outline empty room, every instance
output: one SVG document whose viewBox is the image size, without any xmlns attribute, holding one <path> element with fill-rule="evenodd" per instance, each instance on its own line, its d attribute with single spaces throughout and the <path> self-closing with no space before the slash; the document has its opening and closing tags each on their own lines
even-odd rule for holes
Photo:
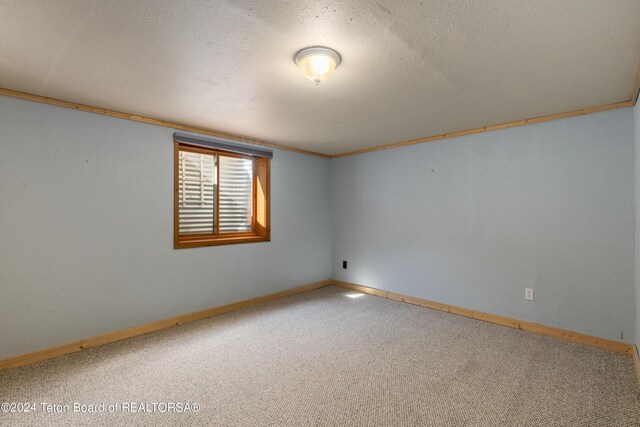
<svg viewBox="0 0 640 427">
<path fill-rule="evenodd" d="M 183 0 L 0 0 L 0 426 L 640 426 L 640 103 L 640 0 L 283 1 Z"/>
</svg>

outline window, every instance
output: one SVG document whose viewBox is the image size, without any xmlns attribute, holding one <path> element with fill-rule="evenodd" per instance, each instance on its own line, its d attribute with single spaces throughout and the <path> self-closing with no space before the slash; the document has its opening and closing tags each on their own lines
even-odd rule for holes
<svg viewBox="0 0 640 427">
<path fill-rule="evenodd" d="M 208 146 L 190 144 L 182 141 L 192 142 L 197 140 L 190 137 L 181 137 L 175 136 L 174 220 L 174 248 L 180 248 L 270 241 L 269 210 L 270 158 L 251 154 L 255 150 L 238 148 L 233 152 L 220 149 L 216 146 L 233 147 L 228 144 L 212 144 Z"/>
</svg>

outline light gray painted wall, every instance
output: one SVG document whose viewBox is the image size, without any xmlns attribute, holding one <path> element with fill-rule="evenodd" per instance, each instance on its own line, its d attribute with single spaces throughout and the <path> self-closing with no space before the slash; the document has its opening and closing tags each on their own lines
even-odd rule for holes
<svg viewBox="0 0 640 427">
<path fill-rule="evenodd" d="M 635 325 L 636 331 L 635 342 L 637 346 L 640 346 L 640 249 L 640 175 L 640 103 L 633 108 L 634 116 L 634 128 L 635 150 L 635 183 L 636 229 L 635 233 L 636 237 L 635 246 L 635 273 L 636 295 L 636 321 Z"/>
<path fill-rule="evenodd" d="M 171 129 L 8 98 L 0 96 L 0 326 L 0 359 L 102 333 L 330 278 L 331 229 L 329 207 L 329 160 L 277 150 L 272 163 L 272 242 L 265 243 L 176 250 L 172 249 L 173 211 L 173 150 Z"/>
<path fill-rule="evenodd" d="M 333 278 L 614 339 L 623 331 L 626 342 L 640 341 L 640 325 L 634 311 L 640 304 L 640 277 L 634 281 L 634 192 L 634 116 L 636 148 L 640 142 L 640 111 L 638 107 L 334 160 L 327 160 L 276 150 L 272 166 L 272 243 L 178 250 L 172 250 L 172 150 L 170 129 L 13 99 L 0 96 L 0 325 L 0 358 L 328 278 Z M 536 301 L 527 302 L 522 298 L 525 285 L 536 289 Z M 341 260 L 349 260 L 349 270 L 341 270 Z"/>
<path fill-rule="evenodd" d="M 331 164 L 333 278 L 440 302 L 618 340 L 623 332 L 625 342 L 634 342 L 635 330 L 634 237 L 635 229 L 633 108 L 607 112 L 338 159 Z M 535 288 L 535 302 L 524 301 L 524 287 Z M 341 260 L 349 260 L 348 270 L 341 269 Z"/>
</svg>

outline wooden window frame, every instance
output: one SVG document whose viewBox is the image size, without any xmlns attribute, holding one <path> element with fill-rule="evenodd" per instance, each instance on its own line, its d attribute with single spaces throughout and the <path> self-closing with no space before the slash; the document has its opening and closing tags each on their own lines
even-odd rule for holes
<svg viewBox="0 0 640 427">
<path fill-rule="evenodd" d="M 266 242 L 270 241 L 270 158 L 256 157 L 182 143 L 175 141 L 174 146 L 174 249 L 236 244 Z M 252 232 L 219 233 L 219 187 L 216 190 L 215 196 L 214 227 L 214 234 L 204 234 L 180 235 L 179 230 L 179 151 L 184 151 L 201 154 L 249 159 L 253 161 L 252 192 Z M 219 177 L 219 164 L 216 169 Z M 219 185 L 219 178 L 216 181 Z"/>
</svg>

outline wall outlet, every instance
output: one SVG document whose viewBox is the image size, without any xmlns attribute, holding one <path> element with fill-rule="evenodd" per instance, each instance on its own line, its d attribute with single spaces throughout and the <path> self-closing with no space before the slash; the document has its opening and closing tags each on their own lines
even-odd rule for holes
<svg viewBox="0 0 640 427">
<path fill-rule="evenodd" d="M 344 260 L 342 262 L 342 267 L 343 269 L 347 269 L 347 262 L 348 261 Z"/>
<path fill-rule="evenodd" d="M 534 299 L 534 290 L 530 288 L 525 288 L 525 299 L 533 301 Z"/>
</svg>

